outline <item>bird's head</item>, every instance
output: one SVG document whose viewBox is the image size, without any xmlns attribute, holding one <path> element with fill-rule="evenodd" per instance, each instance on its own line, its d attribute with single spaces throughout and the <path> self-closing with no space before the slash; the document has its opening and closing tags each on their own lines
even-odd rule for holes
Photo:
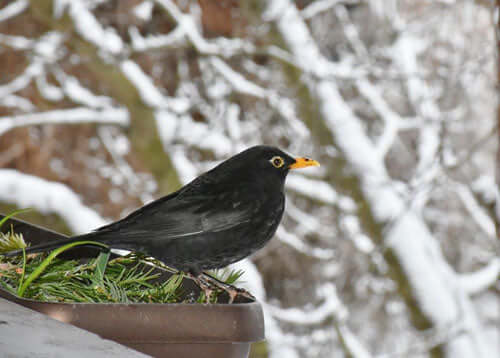
<svg viewBox="0 0 500 358">
<path fill-rule="evenodd" d="M 252 147 L 234 156 L 222 164 L 232 169 L 247 180 L 261 182 L 283 186 L 286 177 L 290 170 L 320 165 L 317 161 L 304 157 L 294 157 L 275 147 L 262 145 Z"/>
</svg>

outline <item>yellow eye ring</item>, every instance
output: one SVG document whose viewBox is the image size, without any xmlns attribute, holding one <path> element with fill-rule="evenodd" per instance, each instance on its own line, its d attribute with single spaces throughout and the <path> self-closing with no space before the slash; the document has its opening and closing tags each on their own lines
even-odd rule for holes
<svg viewBox="0 0 500 358">
<path fill-rule="evenodd" d="M 283 166 L 284 164 L 284 160 L 283 158 L 279 156 L 274 156 L 270 161 L 273 166 L 277 168 L 279 168 Z"/>
</svg>

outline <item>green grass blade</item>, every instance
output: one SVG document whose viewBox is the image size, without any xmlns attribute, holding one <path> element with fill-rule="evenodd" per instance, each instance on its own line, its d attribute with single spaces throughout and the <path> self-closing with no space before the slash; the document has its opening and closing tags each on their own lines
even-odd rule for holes
<svg viewBox="0 0 500 358">
<path fill-rule="evenodd" d="M 25 248 L 22 249 L 23 253 L 23 261 L 22 272 L 20 280 L 20 282 L 19 286 L 22 286 L 24 280 L 26 267 L 26 253 Z"/>
<path fill-rule="evenodd" d="M 94 285 L 104 286 L 104 276 L 110 255 L 110 254 L 109 250 L 108 252 L 101 252 L 96 260 L 95 264 L 95 268 L 92 280 L 94 283 Z"/>
<path fill-rule="evenodd" d="M 76 246 L 87 245 L 91 245 L 100 246 L 108 249 L 108 246 L 99 242 L 91 241 L 78 241 L 67 244 L 52 251 L 46 259 L 31 273 L 23 284 L 19 286 L 18 292 L 18 296 L 22 297 L 26 289 L 30 284 L 34 280 L 43 273 L 43 272 L 50 264 L 53 260 L 55 258 L 61 253 L 71 248 Z"/>
<path fill-rule="evenodd" d="M 5 216 L 5 217 L 0 220 L 0 228 L 2 227 L 4 223 L 12 217 L 24 212 L 26 212 L 32 210 L 31 208 L 27 208 L 19 210 L 18 210 L 11 213 Z"/>
</svg>

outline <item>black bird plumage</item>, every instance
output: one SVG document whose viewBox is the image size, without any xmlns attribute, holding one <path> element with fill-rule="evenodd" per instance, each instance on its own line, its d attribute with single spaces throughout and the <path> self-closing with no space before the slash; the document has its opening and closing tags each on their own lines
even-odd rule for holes
<svg viewBox="0 0 500 358">
<path fill-rule="evenodd" d="M 113 248 L 137 251 L 153 257 L 176 269 L 196 276 L 205 270 L 224 267 L 254 253 L 272 238 L 281 220 L 285 206 L 284 185 L 286 176 L 291 168 L 319 165 L 315 161 L 305 158 L 294 158 L 277 148 L 266 146 L 255 146 L 235 155 L 214 168 L 198 177 L 177 191 L 145 205 L 124 218 L 86 234 L 27 248 L 26 253 L 45 251 L 70 242 L 85 240 L 99 241 Z M 6 253 L 9 256 L 18 255 L 20 251 Z"/>
</svg>

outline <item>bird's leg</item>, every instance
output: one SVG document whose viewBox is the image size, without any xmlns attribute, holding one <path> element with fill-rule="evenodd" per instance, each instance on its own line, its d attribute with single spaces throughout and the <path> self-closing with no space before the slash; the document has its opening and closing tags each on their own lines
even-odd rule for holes
<svg viewBox="0 0 500 358">
<path fill-rule="evenodd" d="M 216 288 L 209 282 L 208 282 L 202 274 L 195 275 L 191 273 L 187 273 L 187 276 L 197 284 L 203 292 L 205 296 L 206 303 L 210 303 L 210 299 L 212 294 Z"/>
<path fill-rule="evenodd" d="M 243 289 L 234 286 L 226 283 L 206 273 L 202 273 L 197 277 L 204 276 L 205 281 L 210 284 L 226 292 L 229 296 L 229 304 L 233 303 L 234 299 L 238 296 L 247 298 L 251 300 L 255 300 L 255 297 L 247 291 Z"/>
<path fill-rule="evenodd" d="M 247 291 L 245 290 L 226 283 L 206 273 L 202 272 L 199 274 L 187 273 L 190 279 L 192 279 L 200 288 L 204 293 L 206 298 L 206 302 L 210 304 L 210 298 L 212 293 L 218 289 L 224 291 L 228 294 L 229 298 L 229 304 L 233 303 L 235 298 L 239 296 L 247 298 L 251 300 L 255 300 L 255 297 Z"/>
</svg>

